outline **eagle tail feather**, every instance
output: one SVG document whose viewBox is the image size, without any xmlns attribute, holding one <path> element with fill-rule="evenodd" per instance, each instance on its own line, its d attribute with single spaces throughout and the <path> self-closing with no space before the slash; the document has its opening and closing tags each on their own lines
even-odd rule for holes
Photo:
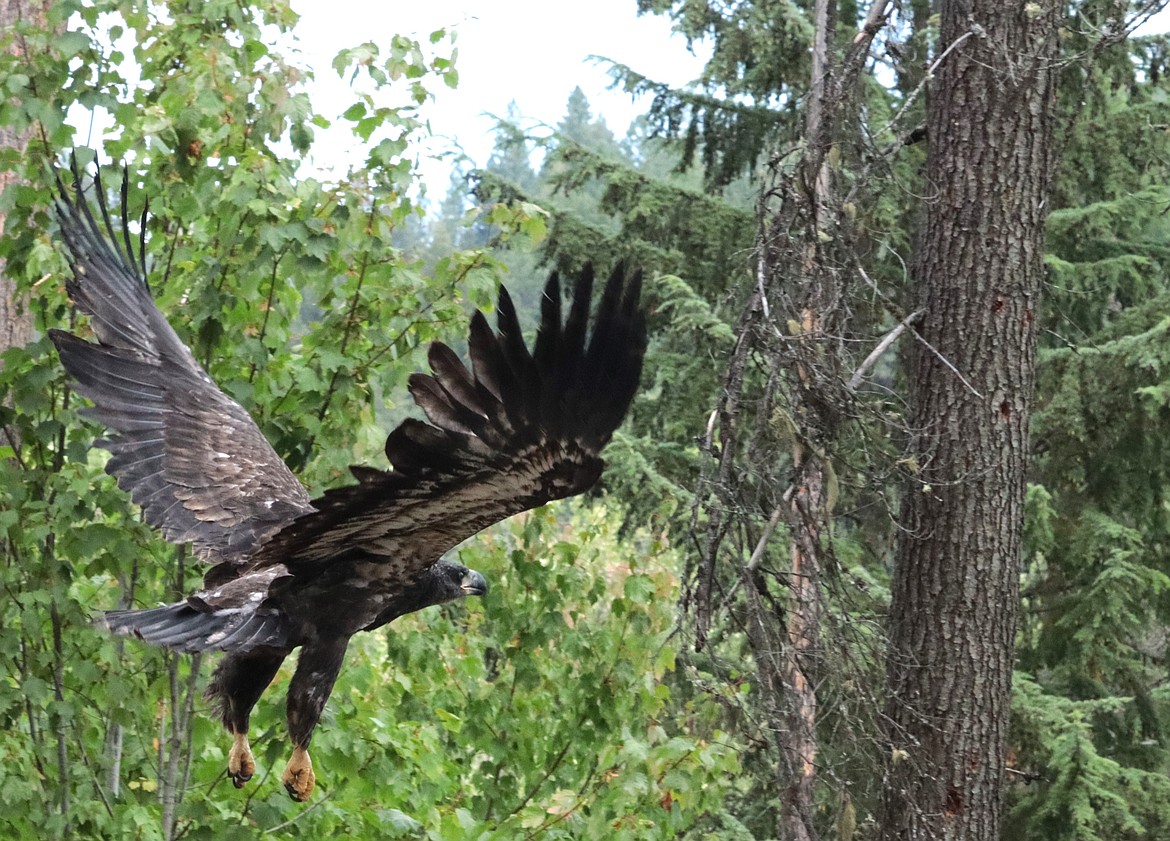
<svg viewBox="0 0 1170 841">
<path fill-rule="evenodd" d="M 135 637 L 151 644 L 182 652 L 217 651 L 246 652 L 260 647 L 289 648 L 289 635 L 287 625 L 282 616 L 274 611 L 258 611 L 246 612 L 240 610 L 201 612 L 185 601 L 150 609 L 107 611 L 96 623 L 117 635 Z"/>
</svg>

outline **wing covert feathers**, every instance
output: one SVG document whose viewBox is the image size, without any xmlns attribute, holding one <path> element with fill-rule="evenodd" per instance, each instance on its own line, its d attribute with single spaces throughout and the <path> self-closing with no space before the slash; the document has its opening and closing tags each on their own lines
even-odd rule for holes
<svg viewBox="0 0 1170 841">
<path fill-rule="evenodd" d="M 428 420 L 407 419 L 388 435 L 385 452 L 394 470 L 380 473 L 364 467 L 354 472 L 360 484 L 330 491 L 313 503 L 318 512 L 299 518 L 262 550 L 263 556 L 286 561 L 295 575 L 300 566 L 329 561 L 355 549 L 378 557 L 406 577 L 435 561 L 444 552 L 486 526 L 549 501 L 582 493 L 599 479 L 603 465 L 599 455 L 628 410 L 638 386 L 646 341 L 645 317 L 640 305 L 641 275 L 617 267 L 606 284 L 590 336 L 588 328 L 593 272 L 589 267 L 575 278 L 568 316 L 562 324 L 561 286 L 554 272 L 545 288 L 534 351 L 530 352 L 522 336 L 515 308 L 506 290 L 500 289 L 497 332 L 478 311 L 471 320 L 468 347 L 470 370 L 446 344 L 434 343 L 429 350 L 430 374 L 415 373 L 409 380 L 410 392 Z"/>
<path fill-rule="evenodd" d="M 69 250 L 73 278 L 65 286 L 75 306 L 89 317 L 97 342 L 88 341 L 62 330 L 49 332 L 78 391 L 95 404 L 87 413 L 111 430 L 109 437 L 96 443 L 113 454 L 105 468 L 143 509 L 145 519 L 175 543 L 193 542 L 198 555 L 210 563 L 243 559 L 282 526 L 311 509 L 309 496 L 276 454 L 245 410 L 216 386 L 175 333 L 152 300 L 147 282 L 141 241 L 136 263 L 126 210 L 127 179 L 122 184 L 121 242 L 114 232 L 100 178 L 93 181 L 105 232 L 85 199 L 75 163 L 73 193 L 58 180 L 56 210 L 61 236 Z"/>
</svg>

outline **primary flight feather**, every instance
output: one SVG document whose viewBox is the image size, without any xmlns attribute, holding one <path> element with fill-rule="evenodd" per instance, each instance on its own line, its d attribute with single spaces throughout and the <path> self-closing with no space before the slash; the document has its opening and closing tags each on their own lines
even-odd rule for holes
<svg viewBox="0 0 1170 841">
<path fill-rule="evenodd" d="M 431 372 L 410 377 L 410 393 L 428 420 L 407 419 L 388 435 L 386 451 L 392 470 L 352 467 L 357 482 L 312 500 L 241 406 L 218 389 L 152 301 L 140 242 L 138 261 L 127 233 L 125 179 L 122 192 L 122 239 L 115 235 L 99 179 L 94 185 L 104 230 L 85 199 L 76 168 L 72 193 L 59 182 L 56 212 L 74 276 L 66 288 L 77 308 L 89 316 L 96 342 L 57 329 L 49 332 L 79 392 L 94 402 L 88 413 L 111 431 L 98 445 L 112 453 L 106 469 L 143 509 L 145 519 L 173 543 L 192 543 L 197 556 L 212 566 L 201 589 L 179 603 L 146 610 L 109 611 L 101 621 L 111 630 L 179 651 L 225 651 L 207 688 L 233 738 L 228 774 L 241 787 L 256 769 L 247 739 L 250 712 L 289 652 L 302 649 L 288 692 L 288 725 L 294 751 L 282 780 L 294 799 L 307 800 L 315 783 L 307 748 L 343 661 L 350 636 L 427 606 L 487 591 L 483 575 L 441 558 L 445 552 L 487 526 L 544 503 L 585 492 L 603 472 L 600 452 L 624 417 L 638 386 L 646 340 L 639 275 L 615 270 L 604 288 L 591 332 L 588 327 L 593 275 L 588 267 L 575 278 L 567 317 L 562 317 L 561 287 L 555 272 L 546 284 L 535 347 L 528 351 L 508 291 L 500 289 L 496 332 L 479 311 L 471 320 L 468 369 L 448 346 L 435 342 L 428 353 Z"/>
</svg>

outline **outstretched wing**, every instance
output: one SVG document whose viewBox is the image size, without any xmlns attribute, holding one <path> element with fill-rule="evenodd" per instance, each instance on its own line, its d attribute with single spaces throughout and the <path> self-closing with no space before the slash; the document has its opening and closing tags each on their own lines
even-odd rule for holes
<svg viewBox="0 0 1170 841">
<path fill-rule="evenodd" d="M 429 350 L 432 375 L 414 374 L 410 381 L 410 392 L 431 423 L 408 419 L 391 433 L 385 446 L 393 471 L 353 468 L 359 484 L 330 491 L 313 503 L 318 510 L 291 523 L 257 557 L 285 562 L 292 573 L 357 552 L 377 558 L 382 574 L 409 578 L 457 544 L 487 526 L 544 503 L 584 492 L 597 481 L 604 466 L 599 454 L 623 418 L 637 389 L 646 342 L 645 316 L 639 305 L 641 273 L 627 280 L 620 266 L 606 284 L 591 337 L 586 337 L 593 276 L 591 267 L 577 277 L 569 316 L 562 324 L 560 283 L 554 273 L 544 291 L 541 320 L 533 353 L 525 347 L 511 298 L 500 289 L 498 334 L 492 331 L 481 312 L 472 318 L 469 342 L 470 372 L 447 346 L 436 342 Z"/>
<path fill-rule="evenodd" d="M 97 444 L 113 453 L 105 468 L 143 509 L 145 519 L 173 543 L 192 542 L 198 555 L 208 562 L 240 562 L 289 521 L 312 510 L 310 498 L 240 405 L 220 391 L 172 329 L 151 298 L 143 262 L 136 262 L 126 220 L 126 179 L 122 188 L 122 243 L 114 233 L 99 177 L 94 183 L 107 237 L 84 198 L 79 174 L 74 163 L 74 196 L 59 181 L 56 208 L 61 234 L 69 250 L 73 277 L 66 289 L 77 308 L 90 316 L 96 343 L 61 330 L 49 331 L 65 367 L 75 381 L 77 390 L 95 404 L 88 412 L 113 432 Z"/>
</svg>

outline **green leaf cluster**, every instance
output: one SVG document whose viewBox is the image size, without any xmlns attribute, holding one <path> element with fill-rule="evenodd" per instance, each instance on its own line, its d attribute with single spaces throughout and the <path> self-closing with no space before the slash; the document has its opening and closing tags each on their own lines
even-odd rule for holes
<svg viewBox="0 0 1170 841">
<path fill-rule="evenodd" d="M 1048 222 L 1048 289 L 1037 319 L 1042 331 L 1025 565 L 1010 786 L 1011 838 L 1154 838 L 1164 833 L 1165 709 L 1167 598 L 1165 459 L 1168 235 L 1165 38 L 1105 47 L 1088 38 L 1118 12 L 1107 3 L 1072 6 L 1066 48 L 1071 60 L 1060 87 L 1066 127 Z M 709 40 L 716 52 L 699 85 L 674 91 L 627 67 L 612 66 L 619 86 L 655 97 L 647 120 L 632 129 L 618 155 L 598 134 L 527 138 L 547 155 L 535 184 L 517 163 L 518 119 L 500 126 L 511 151 L 508 174 L 490 166 L 477 175 L 480 205 L 535 203 L 549 212 L 541 256 L 560 268 L 629 257 L 650 268 L 654 328 L 648 367 L 653 382 L 612 452 L 609 486 L 691 548 L 683 574 L 692 575 L 708 533 L 691 491 L 702 477 L 714 483 L 712 506 L 734 513 L 736 525 L 717 536 L 730 547 L 715 584 L 732 604 L 743 583 L 735 571 L 749 563 L 793 463 L 793 448 L 816 447 L 806 417 L 760 397 L 773 374 L 766 359 L 750 359 L 737 422 L 753 431 L 730 476 L 713 478 L 720 442 L 709 437 L 729 355 L 744 328 L 737 320 L 757 282 L 750 257 L 760 235 L 751 190 L 733 181 L 770 155 L 797 190 L 806 189 L 792 165 L 802 144 L 811 3 L 643 3 L 643 11 L 668 14 L 687 38 Z M 851 810 L 857 832 L 875 808 L 881 772 L 880 686 L 888 576 L 897 537 L 898 486 L 920 466 L 900 456 L 904 440 L 901 358 L 891 351 L 870 370 L 828 455 L 834 502 L 819 677 L 819 826 L 829 834 Z M 915 306 L 903 293 L 922 195 L 922 77 L 937 27 L 924 4 L 910 4 L 884 31 L 878 53 L 894 72 L 894 84 L 873 78 L 856 103 L 856 135 L 837 142 L 825 161 L 845 197 L 837 229 L 824 231 L 817 246 L 841 255 L 841 272 L 864 268 L 864 279 L 846 283 L 851 322 L 841 341 L 854 365 Z M 767 837 L 776 831 L 778 762 L 773 744 L 751 738 L 763 717 L 751 688 L 736 690 L 755 669 L 738 610 L 732 606 L 704 655 L 681 654 L 680 695 L 721 699 L 725 728 L 745 735 L 744 781 L 709 827 L 730 837 Z M 773 611 L 783 628 L 788 536 L 782 519 L 760 560 L 764 576 L 775 576 Z M 854 38 L 860 10 L 840 3 L 838 50 Z M 806 243 L 796 223 L 769 242 Z M 582 103 L 571 98 L 565 124 L 581 125 Z M 804 328 L 795 317 L 778 341 L 795 341 Z M 502 258 L 526 267 L 532 258 L 512 251 Z"/>
<path fill-rule="evenodd" d="M 105 637 L 89 625 L 102 608 L 170 602 L 197 585 L 202 570 L 182 551 L 163 544 L 103 470 L 104 459 L 45 337 L 6 352 L 0 372 L 0 544 L 5 548 L 0 573 L 1 808 L 10 837 L 252 839 L 268 833 L 314 838 L 344 830 L 362 837 L 676 837 L 716 806 L 738 767 L 737 747 L 702 714 L 670 703 L 675 556 L 663 539 L 639 531 L 629 544 L 616 540 L 617 516 L 602 507 L 540 511 L 461 550 L 465 559 L 494 578 L 486 603 L 429 611 L 357 644 L 315 746 L 322 792 L 308 810 L 288 802 L 274 776 L 286 759 L 280 678 L 255 715 L 254 743 L 261 771 L 248 790 L 237 794 L 224 780 L 227 740 L 199 699 L 207 664 Z M 107 198 L 119 217 L 119 162 L 128 162 L 130 236 L 143 236 L 154 295 L 184 341 L 226 391 L 248 408 L 275 447 L 315 492 L 347 480 L 350 462 L 382 464 L 384 435 L 410 408 L 399 400 L 430 339 L 465 336 L 468 304 L 486 304 L 499 282 L 501 264 L 484 248 L 423 257 L 398 246 L 419 219 L 411 152 L 421 125 L 416 110 L 435 84 L 456 84 L 455 54 L 441 30 L 424 43 L 400 36 L 342 51 L 333 68 L 353 83 L 355 103 L 342 116 L 367 154 L 365 164 L 335 184 L 300 175 L 297 165 L 327 121 L 315 113 L 299 85 L 309 71 L 283 56 L 278 35 L 295 25 L 295 13 L 282 3 L 256 7 L 216 2 L 151 5 L 109 0 L 95 6 L 53 5 L 47 28 L 21 24 L 22 50 L 0 53 L 0 88 L 22 95 L 0 100 L 0 125 L 35 132 L 26 155 L 3 149 L 0 166 L 18 177 L 0 199 L 7 216 L 0 257 L 36 312 L 38 331 L 67 325 L 84 334 L 64 296 L 65 259 L 53 245 L 45 162 L 61 161 L 92 113 Z M 533 205 L 500 222 L 539 240 L 544 213 Z M 143 231 L 136 222 L 149 195 L 151 212 Z"/>
</svg>

